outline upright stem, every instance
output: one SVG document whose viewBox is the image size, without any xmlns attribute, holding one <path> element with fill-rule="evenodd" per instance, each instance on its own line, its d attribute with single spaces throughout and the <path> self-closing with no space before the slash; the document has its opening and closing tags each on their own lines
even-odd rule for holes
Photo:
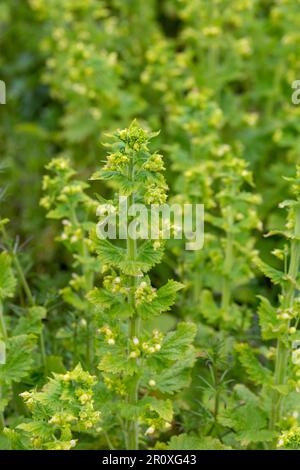
<svg viewBox="0 0 300 470">
<path fill-rule="evenodd" d="M 90 370 L 93 365 L 94 359 L 94 346 L 92 328 L 92 319 L 89 310 L 86 315 L 87 328 L 86 343 L 86 365 Z M 86 281 L 86 288 L 89 292 L 92 288 L 94 279 L 92 271 L 86 267 L 85 262 L 82 268 L 82 272 Z M 83 240 L 82 239 L 81 248 L 81 255 L 84 261 L 88 256 L 88 250 Z M 77 217 L 76 211 L 72 206 L 72 222 L 75 226 L 80 227 L 80 223 Z"/>
<path fill-rule="evenodd" d="M 30 305 L 33 306 L 35 305 L 35 302 L 29 286 L 28 284 L 21 265 L 17 255 L 15 252 L 11 251 L 13 262 L 17 272 L 17 274 L 22 285 L 27 298 Z"/>
<path fill-rule="evenodd" d="M 295 216 L 295 227 L 294 232 L 295 238 L 291 243 L 291 252 L 288 276 L 291 281 L 288 286 L 287 291 L 283 293 L 284 297 L 282 305 L 283 309 L 288 309 L 293 307 L 295 292 L 295 288 L 294 284 L 296 280 L 299 268 L 300 252 L 300 243 L 299 239 L 300 235 L 300 208 L 297 206 Z M 277 344 L 274 379 L 275 386 L 280 386 L 285 384 L 286 380 L 286 375 L 290 351 L 287 345 L 284 337 L 278 339 Z M 270 424 L 270 428 L 274 429 L 281 418 L 282 412 L 282 393 L 274 389 L 272 401 L 272 408 Z"/>
<path fill-rule="evenodd" d="M 221 307 L 224 312 L 224 317 L 228 319 L 228 312 L 230 304 L 231 298 L 231 290 L 230 275 L 233 265 L 233 245 L 234 239 L 232 230 L 233 224 L 233 211 L 230 206 L 228 209 L 227 226 L 228 224 L 227 231 L 225 250 L 224 273 L 222 284 L 222 294 Z"/>
<path fill-rule="evenodd" d="M 25 276 L 22 266 L 20 262 L 17 254 L 12 248 L 10 244 L 9 238 L 4 227 L 2 229 L 3 237 L 8 247 L 9 252 L 11 256 L 20 282 L 26 295 L 28 302 L 31 307 L 35 306 L 35 300 L 33 296 L 30 288 Z M 48 374 L 47 359 L 46 355 L 43 328 L 43 324 L 42 326 L 40 336 L 40 347 L 44 371 L 46 377 Z"/>
<path fill-rule="evenodd" d="M 129 340 L 139 336 L 140 319 L 139 318 L 136 310 L 135 297 L 136 282 L 137 280 L 136 276 L 131 276 L 130 281 L 130 285 L 129 304 L 133 313 L 132 317 L 130 318 L 129 329 Z M 127 438 L 128 444 L 128 450 L 138 450 L 139 444 L 139 425 L 137 419 L 132 419 L 128 424 Z M 132 381 L 128 395 L 128 403 L 131 405 L 136 406 L 138 402 L 138 397 L 139 379 L 137 373 L 132 377 Z M 127 232 L 127 252 L 129 260 L 134 261 L 137 255 L 137 244 L 136 240 L 131 238 Z M 132 163 L 129 169 L 129 175 L 130 179 L 134 179 L 134 168 Z M 134 195 L 132 194 L 129 198 L 129 208 L 134 202 Z M 136 359 L 137 363 L 138 359 Z"/>
<path fill-rule="evenodd" d="M 132 419 L 128 424 L 128 450 L 138 450 L 139 444 L 139 425 L 137 419 Z M 128 393 L 128 404 L 135 406 L 138 404 L 138 394 L 139 382 L 138 375 L 136 374 L 132 377 L 132 381 L 130 385 L 130 389 Z M 138 337 L 139 333 L 139 318 L 135 313 L 130 320 L 129 331 L 129 336 L 131 340 L 135 337 Z M 136 279 L 132 276 L 131 286 L 130 303 L 133 309 L 135 309 L 134 292 L 136 284 Z M 135 360 L 138 362 L 138 359 Z"/>
</svg>

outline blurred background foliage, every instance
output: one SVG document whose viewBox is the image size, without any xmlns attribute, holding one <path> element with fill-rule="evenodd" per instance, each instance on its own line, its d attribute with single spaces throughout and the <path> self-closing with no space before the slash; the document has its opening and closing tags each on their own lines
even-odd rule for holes
<svg viewBox="0 0 300 470">
<path fill-rule="evenodd" d="M 168 160 L 168 177 L 173 195 L 180 192 L 186 183 L 182 179 L 183 169 L 190 160 L 210 159 L 213 145 L 218 140 L 232 145 L 238 143 L 255 176 L 256 190 L 264 196 L 259 212 L 266 229 L 274 227 L 280 214 L 276 209 L 288 186 L 281 176 L 291 174 L 298 157 L 299 143 L 299 107 L 291 105 L 291 84 L 299 75 L 299 34 L 300 15 L 298 2 L 278 0 L 205 1 L 201 0 L 126 1 L 62 0 L 7 0 L 0 5 L 1 77 L 7 84 L 7 105 L 1 107 L 1 144 L 2 166 L 7 168 L 2 173 L 2 182 L 8 187 L 7 202 L 1 209 L 11 218 L 15 233 L 25 239 L 29 236 L 35 240 L 30 245 L 37 257 L 52 258 L 51 234 L 44 222 L 44 216 L 38 205 L 43 168 L 51 156 L 63 152 L 71 156 L 82 175 L 88 176 L 105 151 L 100 143 L 106 131 L 125 126 L 135 117 L 161 132 L 158 147 L 162 148 Z M 46 243 L 49 248 L 42 253 L 34 248 Z"/>
<path fill-rule="evenodd" d="M 135 117 L 143 124 L 161 131 L 156 145 L 165 155 L 170 195 L 204 203 L 208 209 L 214 206 L 217 189 L 211 188 L 210 181 L 218 146 L 229 145 L 249 163 L 254 175 L 255 191 L 263 196 L 258 211 L 265 232 L 283 223 L 284 214 L 278 210 L 278 203 L 287 196 L 289 183 L 281 177 L 293 175 L 299 148 L 300 107 L 291 104 L 291 83 L 300 76 L 299 53 L 300 17 L 299 2 L 290 0 L 148 0 L 7 0 L 0 5 L 1 78 L 7 84 L 7 104 L 1 107 L 1 185 L 5 190 L 1 207 L 2 216 L 9 217 L 11 235 L 26 243 L 27 271 L 33 266 L 42 275 L 33 281 L 46 290 L 48 275 L 54 292 L 56 283 L 63 285 L 70 258 L 55 242 L 56 230 L 52 223 L 45 221 L 45 212 L 39 205 L 43 169 L 53 156 L 64 154 L 71 158 L 82 179 L 88 179 L 106 153 L 102 144 L 107 132 L 124 127 Z M 181 267 L 180 250 L 175 255 L 172 251 L 156 275 L 158 284 L 175 270 L 181 278 L 187 269 Z M 256 244 L 264 259 L 268 260 L 277 238 L 264 238 L 259 234 Z M 256 290 L 239 288 L 239 294 L 252 303 Z M 94 184 L 91 191 L 110 195 L 110 189 L 104 187 L 102 181 L 101 188 Z M 261 278 L 264 288 L 269 288 Z"/>
<path fill-rule="evenodd" d="M 45 220 L 45 211 L 40 207 L 41 181 L 45 166 L 53 156 L 64 155 L 70 157 L 82 180 L 87 180 L 107 152 L 102 145 L 106 133 L 127 126 L 136 117 L 142 125 L 161 131 L 155 143 L 165 157 L 171 198 L 205 203 L 208 209 L 214 209 L 218 193 L 223 216 L 221 188 L 229 184 L 228 175 L 216 184 L 211 184 L 215 162 L 226 155 L 228 145 L 236 157 L 249 164 L 256 187 L 249 192 L 262 196 L 257 209 L 261 225 L 248 226 L 249 230 L 258 229 L 249 249 L 257 248 L 264 260 L 269 261 L 271 250 L 279 244 L 278 237 L 264 239 L 261 234 L 284 224 L 284 215 L 278 209 L 278 203 L 288 197 L 289 183 L 281 176 L 291 176 L 299 160 L 300 140 L 300 108 L 291 103 L 292 82 L 300 77 L 300 3 L 295 0 L 5 0 L 0 3 L 0 77 L 7 85 L 7 104 L 0 107 L 1 122 L 0 137 L 2 198 L 1 215 L 10 219 L 9 233 L 27 247 L 22 252 L 27 271 L 39 273 L 31 279 L 40 297 L 46 296 L 54 305 L 57 300 L 57 288 L 65 285 L 72 259 L 55 241 L 56 231 L 55 224 Z M 198 318 L 197 304 L 202 286 L 219 291 L 216 270 L 211 273 L 204 261 L 216 265 L 222 256 L 208 237 L 210 253 L 184 254 L 171 243 L 163 264 L 154 271 L 155 284 L 159 285 L 174 274 L 189 286 L 188 290 L 180 300 L 176 312 L 177 317 Z M 254 279 L 249 265 L 243 267 L 242 277 L 245 282 L 233 295 L 238 302 L 250 306 L 256 305 L 256 294 L 263 292 L 274 298 L 275 291 L 259 274 Z M 207 362 L 221 377 L 227 363 L 218 353 L 218 346 L 212 346 Z M 92 185 L 91 194 L 97 191 L 110 196 L 111 187 Z M 54 332 L 62 325 L 57 312 L 51 319 Z M 172 316 L 166 316 L 162 327 L 167 331 L 174 323 Z M 244 329 L 257 334 L 256 325 L 247 320 Z M 186 426 L 193 429 L 193 422 L 189 413 Z M 202 265 L 204 280 L 197 284 Z M 199 334 L 204 336 L 208 333 L 204 325 Z M 202 412 L 194 416 L 198 422 Z M 200 314 L 205 317 L 205 305 Z"/>
</svg>

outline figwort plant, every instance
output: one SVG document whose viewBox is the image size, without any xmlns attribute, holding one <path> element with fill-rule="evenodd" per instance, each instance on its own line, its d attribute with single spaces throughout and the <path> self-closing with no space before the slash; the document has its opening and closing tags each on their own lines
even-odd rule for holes
<svg viewBox="0 0 300 470">
<path fill-rule="evenodd" d="M 279 207 L 288 209 L 288 215 L 287 219 L 286 230 L 282 231 L 274 231 L 269 234 L 280 234 L 288 241 L 283 250 L 275 250 L 274 255 L 283 260 L 284 268 L 283 272 L 278 271 L 258 260 L 258 265 L 264 274 L 271 279 L 272 283 L 280 285 L 281 293 L 279 297 L 279 306 L 276 313 L 265 298 L 261 298 L 261 316 L 263 335 L 276 338 L 277 342 L 275 358 L 274 381 L 270 422 L 271 429 L 275 429 L 279 425 L 283 415 L 283 405 L 284 397 L 290 389 L 291 384 L 287 384 L 291 362 L 298 366 L 297 337 L 298 339 L 297 329 L 299 314 L 299 299 L 297 295 L 300 255 L 300 189 L 299 185 L 300 169 L 298 166 L 296 178 L 287 178 L 292 184 L 292 189 L 295 199 L 282 202 Z M 292 355 L 293 344 L 296 349 Z M 269 324 L 271 319 L 274 324 Z"/>
<path fill-rule="evenodd" d="M 105 382 L 111 393 L 115 393 L 119 402 L 117 413 L 124 432 L 126 448 L 138 450 L 141 430 L 146 425 L 143 435 L 152 436 L 171 427 L 173 412 L 169 396 L 186 385 L 188 378 L 188 370 L 193 365 L 194 357 L 192 344 L 195 333 L 195 325 L 188 323 L 179 324 L 177 330 L 165 336 L 157 330 L 149 331 L 147 324 L 153 317 L 169 310 L 175 300 L 175 293 L 184 286 L 180 283 L 170 280 L 160 288 L 153 287 L 148 273 L 152 267 L 161 262 L 164 251 L 164 241 L 159 238 L 154 240 L 135 239 L 128 234 L 123 244 L 102 239 L 97 239 L 94 232 L 93 239 L 104 272 L 103 287 L 94 289 L 88 294 L 88 298 L 96 307 L 99 312 L 101 359 L 99 366 Z M 112 181 L 116 190 L 115 197 L 116 206 L 119 196 L 129 196 L 129 204 L 142 203 L 148 207 L 152 204 L 164 204 L 167 198 L 167 187 L 163 174 L 164 168 L 162 156 L 149 150 L 150 140 L 157 135 L 140 128 L 134 120 L 129 128 L 116 132 L 108 145 L 111 149 L 103 168 L 92 176 L 93 180 L 100 179 Z M 132 216 L 127 215 L 126 228 L 133 220 Z M 109 210 L 113 212 L 113 201 L 109 201 Z M 101 217 L 108 217 L 105 211 Z"/>
<path fill-rule="evenodd" d="M 273 230 L 268 235 L 277 235 L 282 236 L 287 240 L 282 249 L 274 249 L 273 254 L 283 263 L 283 271 L 278 270 L 256 257 L 256 263 L 260 270 L 270 279 L 272 283 L 280 287 L 279 305 L 275 308 L 266 297 L 260 296 L 260 303 L 258 311 L 261 330 L 263 339 L 267 341 L 276 341 L 276 348 L 270 347 L 269 351 L 261 348 L 252 348 L 244 343 L 237 346 L 239 359 L 247 372 L 249 378 L 257 385 L 261 386 L 258 402 L 268 419 L 269 425 L 262 437 L 272 449 L 274 441 L 279 446 L 288 448 L 299 444 L 299 429 L 297 425 L 297 414 L 293 411 L 293 398 L 299 389 L 299 334 L 298 330 L 299 314 L 299 299 L 297 295 L 299 276 L 300 248 L 300 195 L 299 184 L 300 170 L 298 166 L 296 178 L 288 178 L 295 198 L 281 203 L 279 207 L 288 209 L 287 221 L 285 230 Z M 273 370 L 269 369 L 258 360 L 257 353 L 261 354 L 261 359 L 270 360 L 275 364 Z M 283 431 L 282 437 L 277 439 L 279 430 L 284 430 L 287 425 L 290 431 Z"/>
<path fill-rule="evenodd" d="M 79 360 L 88 368 L 93 368 L 95 347 L 93 337 L 94 333 L 93 314 L 85 297 L 86 293 L 94 286 L 94 277 L 96 269 L 92 243 L 88 235 L 92 218 L 95 214 L 97 203 L 84 192 L 90 186 L 84 182 L 75 179 L 75 172 L 71 166 L 70 158 L 63 156 L 53 159 L 46 167 L 50 174 L 45 175 L 43 181 L 43 189 L 46 193 L 41 200 L 40 204 L 48 211 L 47 215 L 48 219 L 60 220 L 62 225 L 62 231 L 57 238 L 67 249 L 72 254 L 73 260 L 72 266 L 73 272 L 68 286 L 64 287 L 61 291 L 64 301 L 74 309 L 75 321 L 73 348 L 73 363 Z M 76 324 L 81 326 L 81 332 L 77 332 Z"/>
</svg>

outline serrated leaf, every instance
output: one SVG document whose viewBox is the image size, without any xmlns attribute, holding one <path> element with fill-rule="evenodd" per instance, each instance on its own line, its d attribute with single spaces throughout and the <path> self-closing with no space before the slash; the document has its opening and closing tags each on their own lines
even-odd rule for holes
<svg viewBox="0 0 300 470">
<path fill-rule="evenodd" d="M 250 379 L 257 385 L 262 385 L 271 384 L 272 379 L 272 375 L 270 370 L 263 366 L 258 360 L 251 349 L 248 345 L 243 343 L 236 345 L 236 350 L 238 354 L 238 358 L 242 365 L 245 369 L 248 374 Z"/>
<path fill-rule="evenodd" d="M 109 308 L 111 305 L 113 301 L 113 295 L 105 289 L 99 288 L 95 288 L 89 292 L 86 296 L 89 301 L 98 308 L 101 309 Z"/>
<path fill-rule="evenodd" d="M 0 382 L 5 383 L 18 382 L 23 379 L 27 375 L 31 368 L 33 363 L 33 352 L 35 348 L 35 337 L 31 335 L 20 335 L 9 338 L 7 342 L 7 346 L 6 363 L 0 366 Z"/>
<path fill-rule="evenodd" d="M 195 359 L 195 355 L 191 352 L 186 354 L 184 358 L 182 356 L 181 360 L 167 366 L 165 368 L 162 372 L 156 375 L 152 374 L 156 382 L 156 388 L 163 393 L 172 394 L 181 390 L 185 388 L 189 385 L 191 378 L 191 369 L 194 364 Z"/>
<path fill-rule="evenodd" d="M 185 286 L 178 282 L 172 280 L 168 280 L 167 284 L 158 289 L 156 297 L 150 302 L 144 303 L 137 307 L 137 310 L 140 316 L 144 318 L 149 318 L 156 315 L 160 314 L 169 310 L 175 301 L 177 292 Z"/>
<path fill-rule="evenodd" d="M 103 355 L 98 366 L 98 369 L 104 372 L 114 374 L 119 374 L 124 373 L 129 376 L 134 374 L 138 371 L 138 367 L 135 360 L 131 359 L 127 359 L 122 352 L 116 350 L 112 353 L 107 353 Z"/>
<path fill-rule="evenodd" d="M 267 417 L 265 413 L 255 404 L 251 403 L 246 403 L 234 409 L 229 409 L 220 414 L 218 420 L 220 423 L 233 429 L 237 432 L 237 439 L 241 432 L 242 433 L 253 431 L 252 432 L 265 429 L 267 425 Z"/>
<path fill-rule="evenodd" d="M 108 310 L 109 315 L 111 318 L 124 319 L 128 318 L 132 316 L 133 312 L 130 306 L 122 295 L 118 294 L 114 294 L 110 292 L 105 289 L 99 288 L 95 288 L 87 294 L 87 298 L 94 306 L 100 310 L 104 311 Z"/>
<path fill-rule="evenodd" d="M 104 264 L 109 264 L 116 267 L 119 267 L 121 263 L 125 261 L 126 255 L 126 250 L 113 244 L 105 239 L 97 239 L 96 246 L 96 250 L 99 256 L 100 261 Z"/>
<path fill-rule="evenodd" d="M 187 323 L 179 323 L 176 330 L 169 333 L 165 338 L 158 356 L 164 357 L 170 360 L 177 360 L 182 359 L 182 357 L 192 345 L 197 331 L 197 328 L 195 324 L 185 322 Z"/>
<path fill-rule="evenodd" d="M 137 257 L 137 261 L 143 263 L 146 267 L 142 270 L 145 272 L 149 271 L 153 266 L 161 262 L 164 252 L 163 244 L 160 248 L 156 249 L 154 247 L 152 241 L 149 240 L 144 243 L 139 249 L 138 255 Z"/>
<path fill-rule="evenodd" d="M 257 259 L 256 262 L 257 267 L 261 270 L 261 272 L 273 282 L 273 284 L 277 285 L 282 283 L 285 279 L 284 273 L 270 266 L 259 259 Z"/>
</svg>

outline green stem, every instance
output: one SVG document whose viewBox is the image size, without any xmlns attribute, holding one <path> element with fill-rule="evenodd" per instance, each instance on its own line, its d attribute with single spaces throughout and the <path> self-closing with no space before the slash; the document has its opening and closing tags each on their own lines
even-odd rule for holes
<svg viewBox="0 0 300 470">
<path fill-rule="evenodd" d="M 11 256 L 20 282 L 26 295 L 28 302 L 32 308 L 35 304 L 35 300 L 33 296 L 25 275 L 21 264 L 18 257 L 17 253 L 12 249 L 10 241 L 6 231 L 3 226 L 2 231 L 4 240 L 8 247 L 9 252 Z M 45 376 L 49 375 L 48 374 L 47 360 L 45 348 L 45 341 L 44 339 L 43 324 L 41 328 L 40 339 L 40 347 L 43 367 Z"/>
<path fill-rule="evenodd" d="M 35 302 L 29 286 L 26 279 L 25 275 L 17 255 L 15 252 L 11 252 L 12 258 L 13 258 L 13 262 L 17 272 L 20 281 L 22 285 L 27 298 L 30 305 L 33 306 L 35 305 Z"/>
<path fill-rule="evenodd" d="M 128 450 L 138 450 L 139 446 L 139 424 L 137 419 L 132 419 L 128 424 Z M 128 394 L 128 404 L 135 406 L 138 404 L 138 397 L 139 381 L 138 376 L 139 375 L 135 374 L 132 379 L 132 380 Z M 138 335 L 139 327 L 139 320 L 137 316 L 133 316 L 130 322 L 130 338 L 134 338 Z"/>
<path fill-rule="evenodd" d="M 201 263 L 201 264 L 199 267 L 199 273 L 196 273 L 196 274 L 193 279 L 193 303 L 194 305 L 198 305 L 201 293 L 202 287 L 202 275 L 203 263 Z M 201 274 L 201 275 L 199 274 L 200 272 Z"/>
<path fill-rule="evenodd" d="M 87 311 L 86 320 L 87 324 L 86 347 L 86 365 L 88 369 L 92 368 L 94 361 L 94 344 L 92 327 L 93 321 L 89 311 Z M 87 247 L 83 239 L 82 241 L 81 246 L 81 255 L 84 260 L 82 268 L 82 272 L 86 281 L 86 292 L 90 291 L 93 287 L 94 280 L 94 276 L 92 271 L 86 267 L 85 261 L 89 256 Z M 71 209 L 71 219 L 73 224 L 77 227 L 81 226 L 79 221 L 77 217 L 76 211 L 73 206 Z"/>
<path fill-rule="evenodd" d="M 109 433 L 104 432 L 104 436 L 106 440 L 108 447 L 109 450 L 115 450 L 115 449 L 112 443 L 108 434 Z"/>
<path fill-rule="evenodd" d="M 139 337 L 140 320 L 136 311 L 135 298 L 135 292 L 137 281 L 136 276 L 131 276 L 130 281 L 130 285 L 129 304 L 133 313 L 132 317 L 130 318 L 129 329 L 129 339 L 131 340 L 135 337 Z M 127 433 L 128 450 L 138 450 L 139 446 L 139 424 L 137 419 L 133 419 L 128 422 Z M 138 402 L 139 379 L 136 373 L 132 378 L 132 380 L 128 394 L 128 405 L 136 406 Z M 132 239 L 127 233 L 127 252 L 129 260 L 134 261 L 137 255 L 137 243 L 135 239 Z M 132 180 L 134 177 L 134 169 L 132 165 L 129 169 L 129 176 Z M 134 202 L 134 195 L 129 196 L 129 208 Z M 136 359 L 137 363 L 138 359 Z"/>
<path fill-rule="evenodd" d="M 295 219 L 295 227 L 294 232 L 295 238 L 291 243 L 291 250 L 290 263 L 288 272 L 288 276 L 291 280 L 286 292 L 283 293 L 284 297 L 282 305 L 283 309 L 288 309 L 293 307 L 295 292 L 295 287 L 294 287 L 299 268 L 300 252 L 300 241 L 296 238 L 300 238 L 300 210 L 299 206 L 296 210 Z M 275 364 L 274 383 L 277 387 L 286 384 L 286 376 L 290 351 L 284 337 L 278 339 L 277 346 Z M 274 390 L 272 401 L 272 407 L 270 423 L 270 428 L 275 429 L 277 424 L 280 420 L 282 415 L 282 407 L 283 397 L 281 392 Z M 290 327 L 288 323 L 287 328 Z"/>
<path fill-rule="evenodd" d="M 231 298 L 231 285 L 230 276 L 233 265 L 234 260 L 233 251 L 233 247 L 234 239 L 232 230 L 233 224 L 233 213 L 232 208 L 228 208 L 227 226 L 228 224 L 227 230 L 225 246 L 224 274 L 222 282 L 222 294 L 221 307 L 223 311 L 225 322 L 229 317 L 229 310 Z"/>
<path fill-rule="evenodd" d="M 214 401 L 213 418 L 213 422 L 206 435 L 210 435 L 215 428 L 216 428 L 217 424 L 218 417 L 220 404 L 220 398 L 221 392 L 219 384 L 218 373 L 216 368 L 213 364 L 213 372 L 214 384 L 215 392 Z"/>
</svg>

